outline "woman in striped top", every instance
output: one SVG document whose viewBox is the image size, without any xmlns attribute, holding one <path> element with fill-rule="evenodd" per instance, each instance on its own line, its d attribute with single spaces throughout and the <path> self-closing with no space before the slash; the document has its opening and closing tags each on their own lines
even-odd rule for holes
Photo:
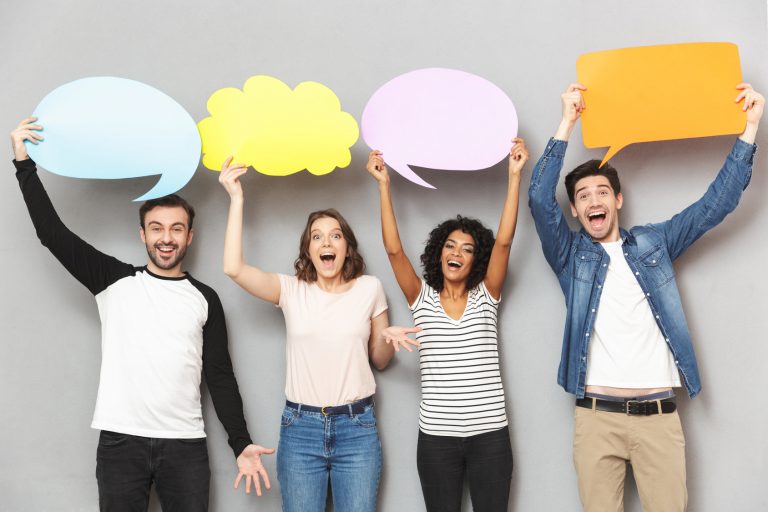
<svg viewBox="0 0 768 512">
<path fill-rule="evenodd" d="M 417 456 L 418 470 L 427 510 L 445 512 L 460 511 L 464 477 L 468 478 L 473 509 L 477 512 L 507 511 L 512 469 L 512 457 L 505 408 L 503 385 L 500 378 L 497 336 L 497 311 L 516 225 L 521 171 L 529 156 L 523 140 L 516 137 L 510 152 L 507 193 L 496 238 L 479 221 L 460 216 L 441 223 L 431 233 L 421 258 L 424 279 L 419 277 L 403 249 L 392 204 L 388 171 L 381 151 L 370 152 L 367 170 L 379 183 L 383 242 L 396 278 L 412 310 L 416 329 L 390 328 L 384 332 L 395 344 L 405 341 L 405 332 L 418 332 L 422 389 Z"/>
</svg>

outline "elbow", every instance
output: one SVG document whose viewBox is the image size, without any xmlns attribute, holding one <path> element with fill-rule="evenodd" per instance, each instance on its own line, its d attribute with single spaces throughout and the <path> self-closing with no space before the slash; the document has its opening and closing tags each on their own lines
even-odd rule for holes
<svg viewBox="0 0 768 512">
<path fill-rule="evenodd" d="M 373 365 L 377 370 L 382 371 L 387 368 L 391 360 L 391 357 L 389 357 L 383 360 L 374 360 L 372 361 Z"/>
<path fill-rule="evenodd" d="M 225 264 L 223 267 L 224 274 L 230 278 L 234 280 L 239 276 L 241 269 L 241 265 L 231 265 Z"/>
</svg>

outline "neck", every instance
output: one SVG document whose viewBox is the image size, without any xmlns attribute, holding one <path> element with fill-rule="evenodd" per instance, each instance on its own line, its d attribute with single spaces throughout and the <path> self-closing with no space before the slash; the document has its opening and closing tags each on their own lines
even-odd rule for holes
<svg viewBox="0 0 768 512">
<path fill-rule="evenodd" d="M 459 283 L 455 283 L 448 281 L 444 281 L 443 288 L 441 292 L 441 296 L 453 299 L 457 299 L 462 297 L 467 294 L 466 280 Z"/>
<path fill-rule="evenodd" d="M 319 275 L 318 274 L 317 279 L 315 282 L 318 287 L 324 291 L 331 292 L 336 292 L 343 291 L 347 288 L 350 283 L 344 280 L 340 272 L 338 275 L 329 278 Z"/>
<path fill-rule="evenodd" d="M 154 274 L 159 275 L 165 277 L 182 277 L 184 274 L 181 269 L 181 263 L 169 269 L 163 269 L 157 266 L 150 260 L 147 264 L 148 270 Z"/>
</svg>

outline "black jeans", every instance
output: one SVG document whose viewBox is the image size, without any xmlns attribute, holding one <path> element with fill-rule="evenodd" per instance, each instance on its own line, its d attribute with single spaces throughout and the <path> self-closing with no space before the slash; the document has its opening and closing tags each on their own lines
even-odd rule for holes
<svg viewBox="0 0 768 512">
<path fill-rule="evenodd" d="M 428 512 L 460 512 L 464 478 L 465 472 L 468 478 L 471 499 L 474 512 L 507 512 L 513 464 L 508 427 L 499 430 L 468 437 L 435 436 L 419 432 L 417 452 L 417 465 L 426 507 Z"/>
<path fill-rule="evenodd" d="M 150 488 L 154 481 L 163 512 L 206 512 L 208 507 L 210 475 L 206 439 L 163 439 L 142 437 L 106 431 L 102 431 L 99 439 L 96 474 L 99 493 L 99 504 L 101 512 L 147 512 Z"/>
</svg>

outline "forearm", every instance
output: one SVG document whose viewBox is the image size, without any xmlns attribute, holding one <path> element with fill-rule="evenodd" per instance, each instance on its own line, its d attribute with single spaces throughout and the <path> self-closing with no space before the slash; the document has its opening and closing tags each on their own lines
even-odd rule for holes
<svg viewBox="0 0 768 512">
<path fill-rule="evenodd" d="M 568 141 L 576 124 L 575 120 L 573 121 L 565 119 L 562 119 L 560 124 L 558 127 L 554 136 L 554 139 L 562 141 Z"/>
<path fill-rule="evenodd" d="M 226 363 L 209 363 L 204 365 L 206 381 L 217 416 L 227 432 L 228 442 L 234 453 L 235 457 L 239 456 L 245 447 L 252 443 L 244 416 L 242 398 L 232 369 L 231 362 L 227 361 Z"/>
<path fill-rule="evenodd" d="M 759 123 L 756 122 L 752 123 L 748 122 L 743 133 L 739 138 L 743 141 L 748 144 L 754 144 L 755 142 Z"/>
<path fill-rule="evenodd" d="M 382 332 L 389 326 L 388 315 L 386 311 L 371 320 L 371 335 L 369 341 L 369 358 L 376 369 L 381 370 L 387 367 L 394 355 L 395 351 L 393 344 L 386 342 Z"/>
<path fill-rule="evenodd" d="M 239 275 L 245 265 L 243 253 L 243 214 L 244 202 L 242 197 L 235 197 L 231 199 L 224 242 L 223 269 L 225 274 L 234 279 Z"/>
<path fill-rule="evenodd" d="M 398 254 L 402 252 L 402 245 L 392 202 L 390 187 L 389 182 L 379 184 L 382 237 L 385 249 L 388 255 Z"/>
<path fill-rule="evenodd" d="M 511 246 L 515 233 L 517 221 L 519 205 L 519 195 L 521 176 L 519 172 L 509 174 L 507 194 L 503 207 L 496 238 L 496 244 L 508 248 Z"/>
</svg>

